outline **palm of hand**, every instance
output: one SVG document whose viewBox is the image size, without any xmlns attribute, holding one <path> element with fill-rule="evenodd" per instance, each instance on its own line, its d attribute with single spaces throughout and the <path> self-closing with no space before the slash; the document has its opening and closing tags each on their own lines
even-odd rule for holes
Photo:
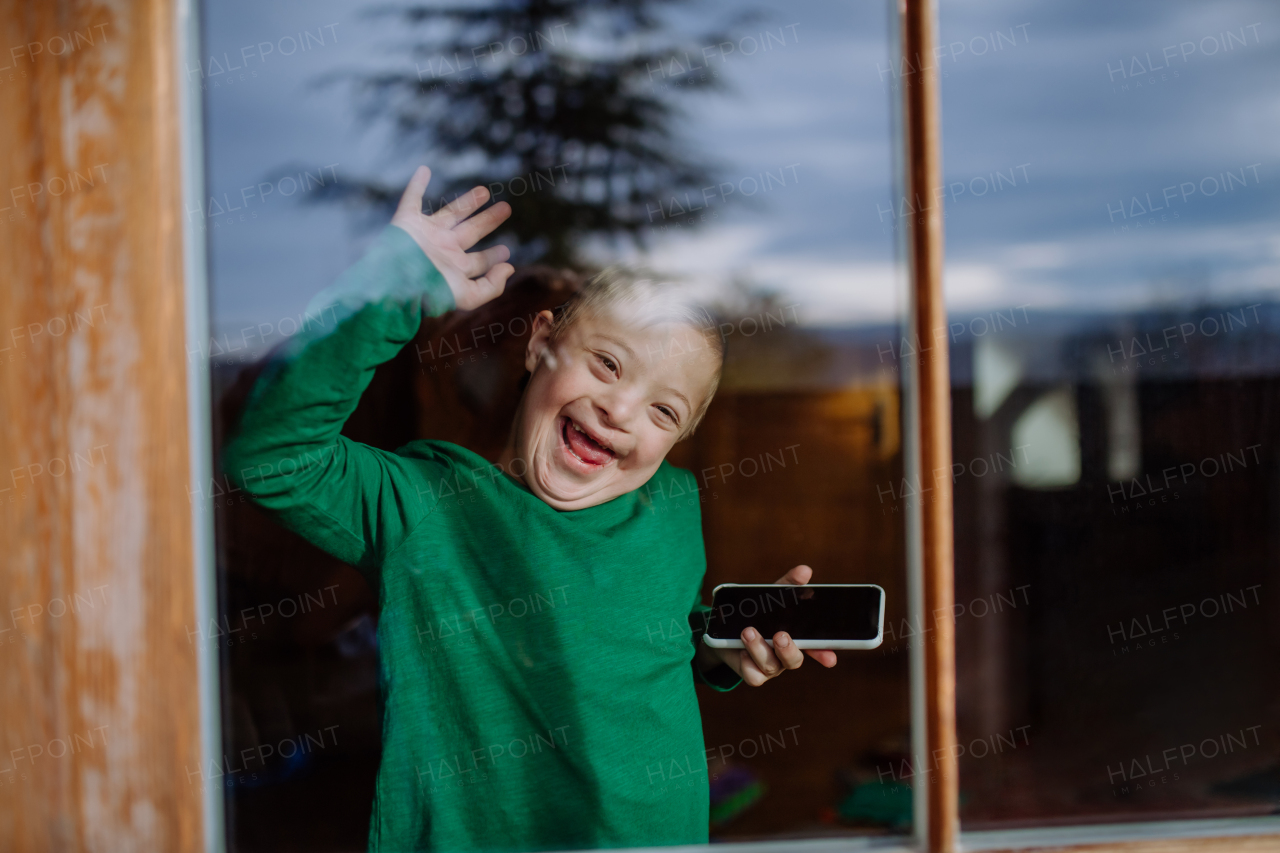
<svg viewBox="0 0 1280 853">
<path fill-rule="evenodd" d="M 489 198 L 489 191 L 483 187 L 477 187 L 429 216 L 422 213 L 422 199 L 431 177 L 430 169 L 420 165 L 411 179 L 390 222 L 411 236 L 443 276 L 459 309 L 469 310 L 484 304 L 501 293 L 514 268 L 505 262 L 510 254 L 508 248 L 500 245 L 478 252 L 467 251 L 510 216 L 511 208 L 505 201 L 472 216 Z"/>
</svg>

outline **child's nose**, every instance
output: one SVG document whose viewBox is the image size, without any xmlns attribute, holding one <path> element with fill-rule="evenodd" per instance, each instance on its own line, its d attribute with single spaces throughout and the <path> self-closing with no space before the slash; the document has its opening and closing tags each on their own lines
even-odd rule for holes
<svg viewBox="0 0 1280 853">
<path fill-rule="evenodd" d="M 625 430 L 642 406 L 643 402 L 637 394 L 626 391 L 619 390 L 608 394 L 597 401 L 597 407 L 604 424 L 617 429 Z"/>
</svg>

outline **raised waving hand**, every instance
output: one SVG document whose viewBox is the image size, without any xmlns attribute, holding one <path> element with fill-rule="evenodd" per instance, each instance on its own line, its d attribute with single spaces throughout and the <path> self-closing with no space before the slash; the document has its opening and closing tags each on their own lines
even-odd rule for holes
<svg viewBox="0 0 1280 853">
<path fill-rule="evenodd" d="M 484 186 L 478 186 L 431 215 L 422 214 L 422 200 L 432 174 L 426 166 L 419 166 L 410 180 L 391 222 L 411 236 L 443 276 L 453 295 L 458 308 L 466 310 L 475 308 L 493 299 L 501 293 L 514 269 L 507 261 L 510 250 L 502 244 L 477 252 L 466 251 L 493 231 L 511 215 L 511 206 L 504 201 L 478 213 L 474 213 L 490 199 L 490 193 Z"/>
</svg>

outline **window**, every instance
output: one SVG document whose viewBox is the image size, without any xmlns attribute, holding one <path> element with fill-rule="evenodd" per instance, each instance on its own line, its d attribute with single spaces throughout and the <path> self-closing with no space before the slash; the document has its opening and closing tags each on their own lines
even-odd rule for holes
<svg viewBox="0 0 1280 853">
<path fill-rule="evenodd" d="M 714 5 L 670 18 L 695 50 L 651 65 L 644 83 L 682 112 L 667 158 L 691 170 L 669 193 L 653 175 L 593 169 L 590 145 L 563 149 L 566 159 L 495 165 L 490 184 L 522 204 L 625 198 L 632 205 L 606 227 L 545 239 L 532 219 L 514 235 L 522 257 L 587 268 L 616 255 L 660 263 L 702 282 L 733 316 L 726 384 L 704 428 L 672 457 L 700 474 L 711 586 L 757 563 L 760 581 L 801 542 L 853 578 L 841 524 L 849 524 L 891 595 L 884 650 L 841 665 L 853 681 L 894 699 L 852 721 L 813 670 L 795 679 L 793 715 L 776 728 L 766 695 L 701 695 L 707 742 L 730 759 L 713 766 L 713 836 L 725 840 L 906 829 L 910 820 L 932 849 L 1003 844 L 1090 844 L 1173 836 L 1189 840 L 1268 832 L 1275 799 L 1274 699 L 1264 677 L 1272 647 L 1270 376 L 1274 260 L 1265 103 L 1275 13 L 1264 5 L 1011 8 L 942 2 L 935 36 L 929 8 L 907 3 L 899 20 L 871 10 L 763 6 L 759 21 Z M 466 37 L 440 18 L 432 31 L 404 27 L 402 45 L 419 44 L 410 77 L 397 50 L 370 53 L 375 34 L 404 22 L 336 15 L 273 22 L 206 8 L 207 66 L 199 71 L 210 113 L 210 200 L 216 324 L 252 323 L 266 349 L 316 284 L 355 256 L 398 177 L 377 134 L 334 141 L 352 104 L 399 117 L 410 146 L 435 146 L 462 183 L 484 170 L 467 159 L 470 123 L 437 139 L 427 126 L 471 98 L 468 81 L 498 81 L 519 46 L 500 15 L 486 24 L 501 36 L 464 60 Z M 314 672 L 330 676 L 317 695 L 344 705 L 344 740 L 328 773 L 373 774 L 371 599 L 335 565 L 327 636 L 224 653 L 230 740 L 247 737 L 270 708 L 316 707 Z M 480 442 L 503 374 L 453 366 L 457 328 L 424 331 L 415 353 L 384 368 L 349 432 L 389 447 L 420 433 Z M 247 537 L 253 511 L 226 511 L 228 602 L 266 600 L 269 573 Z M 289 810 L 266 791 L 229 788 L 233 843 L 262 845 Z M 500 144 L 531 140 L 527 112 L 556 104 L 554 85 L 521 106 L 512 88 L 488 132 Z M 582 50 L 603 22 L 586 16 L 528 32 L 546 52 Z M 264 116 L 269 103 L 304 131 L 282 144 L 244 136 L 244 115 Z M 335 802 L 330 819 L 356 840 L 365 821 L 353 798 Z M 901 103 L 903 183 L 892 182 L 890 117 Z M 275 26 L 283 34 L 232 63 L 228 47 Z M 324 110 L 306 108 L 302 86 L 329 72 Z M 817 792 L 829 807 L 808 824 L 790 819 Z M 234 211 L 230 192 L 247 173 L 263 178 Z M 912 726 L 907 722 L 906 659 L 916 675 Z M 831 466 L 819 476 L 805 466 L 810 449 Z M 369 85 L 388 68 L 409 85 Z M 415 410 L 394 403 L 400 387 L 412 387 Z M 943 147 L 930 100 L 940 94 Z"/>
<path fill-rule="evenodd" d="M 502 237 L 524 269 L 518 285 L 484 312 L 433 318 L 375 377 L 344 431 L 384 449 L 427 435 L 493 455 L 514 407 L 530 315 L 561 303 L 595 267 L 618 258 L 681 274 L 722 312 L 730 353 L 721 393 L 701 429 L 671 454 L 694 478 L 662 495 L 700 505 L 708 580 L 769 580 L 803 560 L 825 581 L 877 581 L 888 593 L 884 646 L 824 671 L 811 664 L 760 690 L 696 688 L 707 751 L 630 761 L 646 789 L 677 797 L 688 782 L 708 787 L 712 839 L 780 850 L 1257 850 L 1275 847 L 1277 783 L 1274 381 L 1277 327 L 1274 148 L 1277 9 L 1264 2 L 1003 3 L 657 3 L 430 5 L 412 13 L 344 4 L 172 4 L 127 0 L 108 9 L 1 12 L 6 195 L 0 202 L 1 346 L 10 429 L 0 436 L 5 571 L 0 819 L 20 850 L 68 847 L 71 837 L 114 849 L 361 849 L 380 749 L 378 598 L 358 573 L 277 526 L 219 471 L 216 456 L 268 354 L 309 326 L 335 322 L 307 302 L 367 247 L 417 161 L 436 167 L 429 206 L 481 181 L 516 210 Z M 619 624 L 633 644 L 687 651 L 683 624 Z M 553 587 L 490 602 L 515 619 L 563 601 Z M 415 626 L 438 650 L 467 655 L 458 628 Z"/>
<path fill-rule="evenodd" d="M 942 0 L 936 69 L 941 76 L 947 244 L 946 294 L 951 352 L 955 514 L 956 707 L 961 826 L 978 842 L 1014 828 L 1124 824 L 1129 838 L 1211 829 L 1163 822 L 1216 819 L 1218 831 L 1268 832 L 1277 800 L 1276 695 L 1269 673 L 1275 646 L 1274 434 L 1276 177 L 1267 136 L 1253 131 L 1276 74 L 1276 9 L 1268 4 L 1201 5 L 1188 3 L 981 5 Z"/>
<path fill-rule="evenodd" d="M 203 56 L 187 66 L 206 103 L 207 194 L 190 212 L 210 241 L 212 332 L 208 341 L 218 436 L 231 429 L 264 356 L 312 322 L 307 302 L 365 251 L 417 162 L 434 169 L 426 205 L 433 209 L 480 182 L 516 211 L 502 236 L 522 270 L 503 301 L 425 324 L 417 339 L 379 370 L 344 434 L 388 450 L 418 438 L 446 439 L 496 459 L 514 412 L 532 315 L 556 305 L 591 271 L 620 260 L 678 275 L 718 309 L 729 353 L 722 384 L 702 426 L 669 457 L 695 475 L 696 489 L 677 498 L 700 504 L 708 564 L 703 599 L 721 582 L 772 582 L 797 563 L 812 565 L 818 582 L 877 583 L 887 591 L 886 642 L 878 650 L 846 654 L 832 672 L 812 662 L 761 690 L 698 688 L 706 751 L 636 761 L 636 778 L 672 798 L 710 782 L 712 838 L 719 841 L 820 836 L 906 836 L 912 826 L 910 668 L 915 639 L 908 608 L 900 399 L 905 273 L 897 255 L 902 223 L 884 211 L 895 195 L 891 7 L 776 3 L 635 4 L 492 4 L 474 21 L 432 5 L 423 18 L 349 5 L 205 3 Z M 208 496 L 218 527 L 219 623 L 198 640 L 222 656 L 224 753 L 236 767 L 211 780 L 225 795 L 228 849 L 363 847 L 379 758 L 377 597 L 357 573 L 278 527 L 229 483 L 219 478 Z M 669 621 L 624 628 L 642 646 L 688 645 L 690 626 Z M 473 654 L 461 627 L 437 625 L 422 629 L 438 654 Z M 496 606 L 524 609 L 514 593 Z"/>
</svg>

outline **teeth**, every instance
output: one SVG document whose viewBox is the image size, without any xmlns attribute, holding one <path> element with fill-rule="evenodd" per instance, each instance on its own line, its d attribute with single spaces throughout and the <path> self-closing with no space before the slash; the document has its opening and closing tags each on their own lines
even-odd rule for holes
<svg viewBox="0 0 1280 853">
<path fill-rule="evenodd" d="M 566 441 L 565 446 L 569 453 L 573 455 L 576 458 L 585 463 L 577 453 L 573 449 L 571 444 Z M 581 431 L 574 422 L 570 419 L 568 425 L 581 432 Z"/>
<path fill-rule="evenodd" d="M 573 421 L 568 419 L 571 427 L 589 439 L 594 444 L 599 444 L 584 430 Z M 591 463 L 585 460 L 574 451 L 571 445 L 566 443 L 566 446 L 570 453 L 580 460 L 587 464 L 600 464 L 598 463 Z"/>
</svg>

